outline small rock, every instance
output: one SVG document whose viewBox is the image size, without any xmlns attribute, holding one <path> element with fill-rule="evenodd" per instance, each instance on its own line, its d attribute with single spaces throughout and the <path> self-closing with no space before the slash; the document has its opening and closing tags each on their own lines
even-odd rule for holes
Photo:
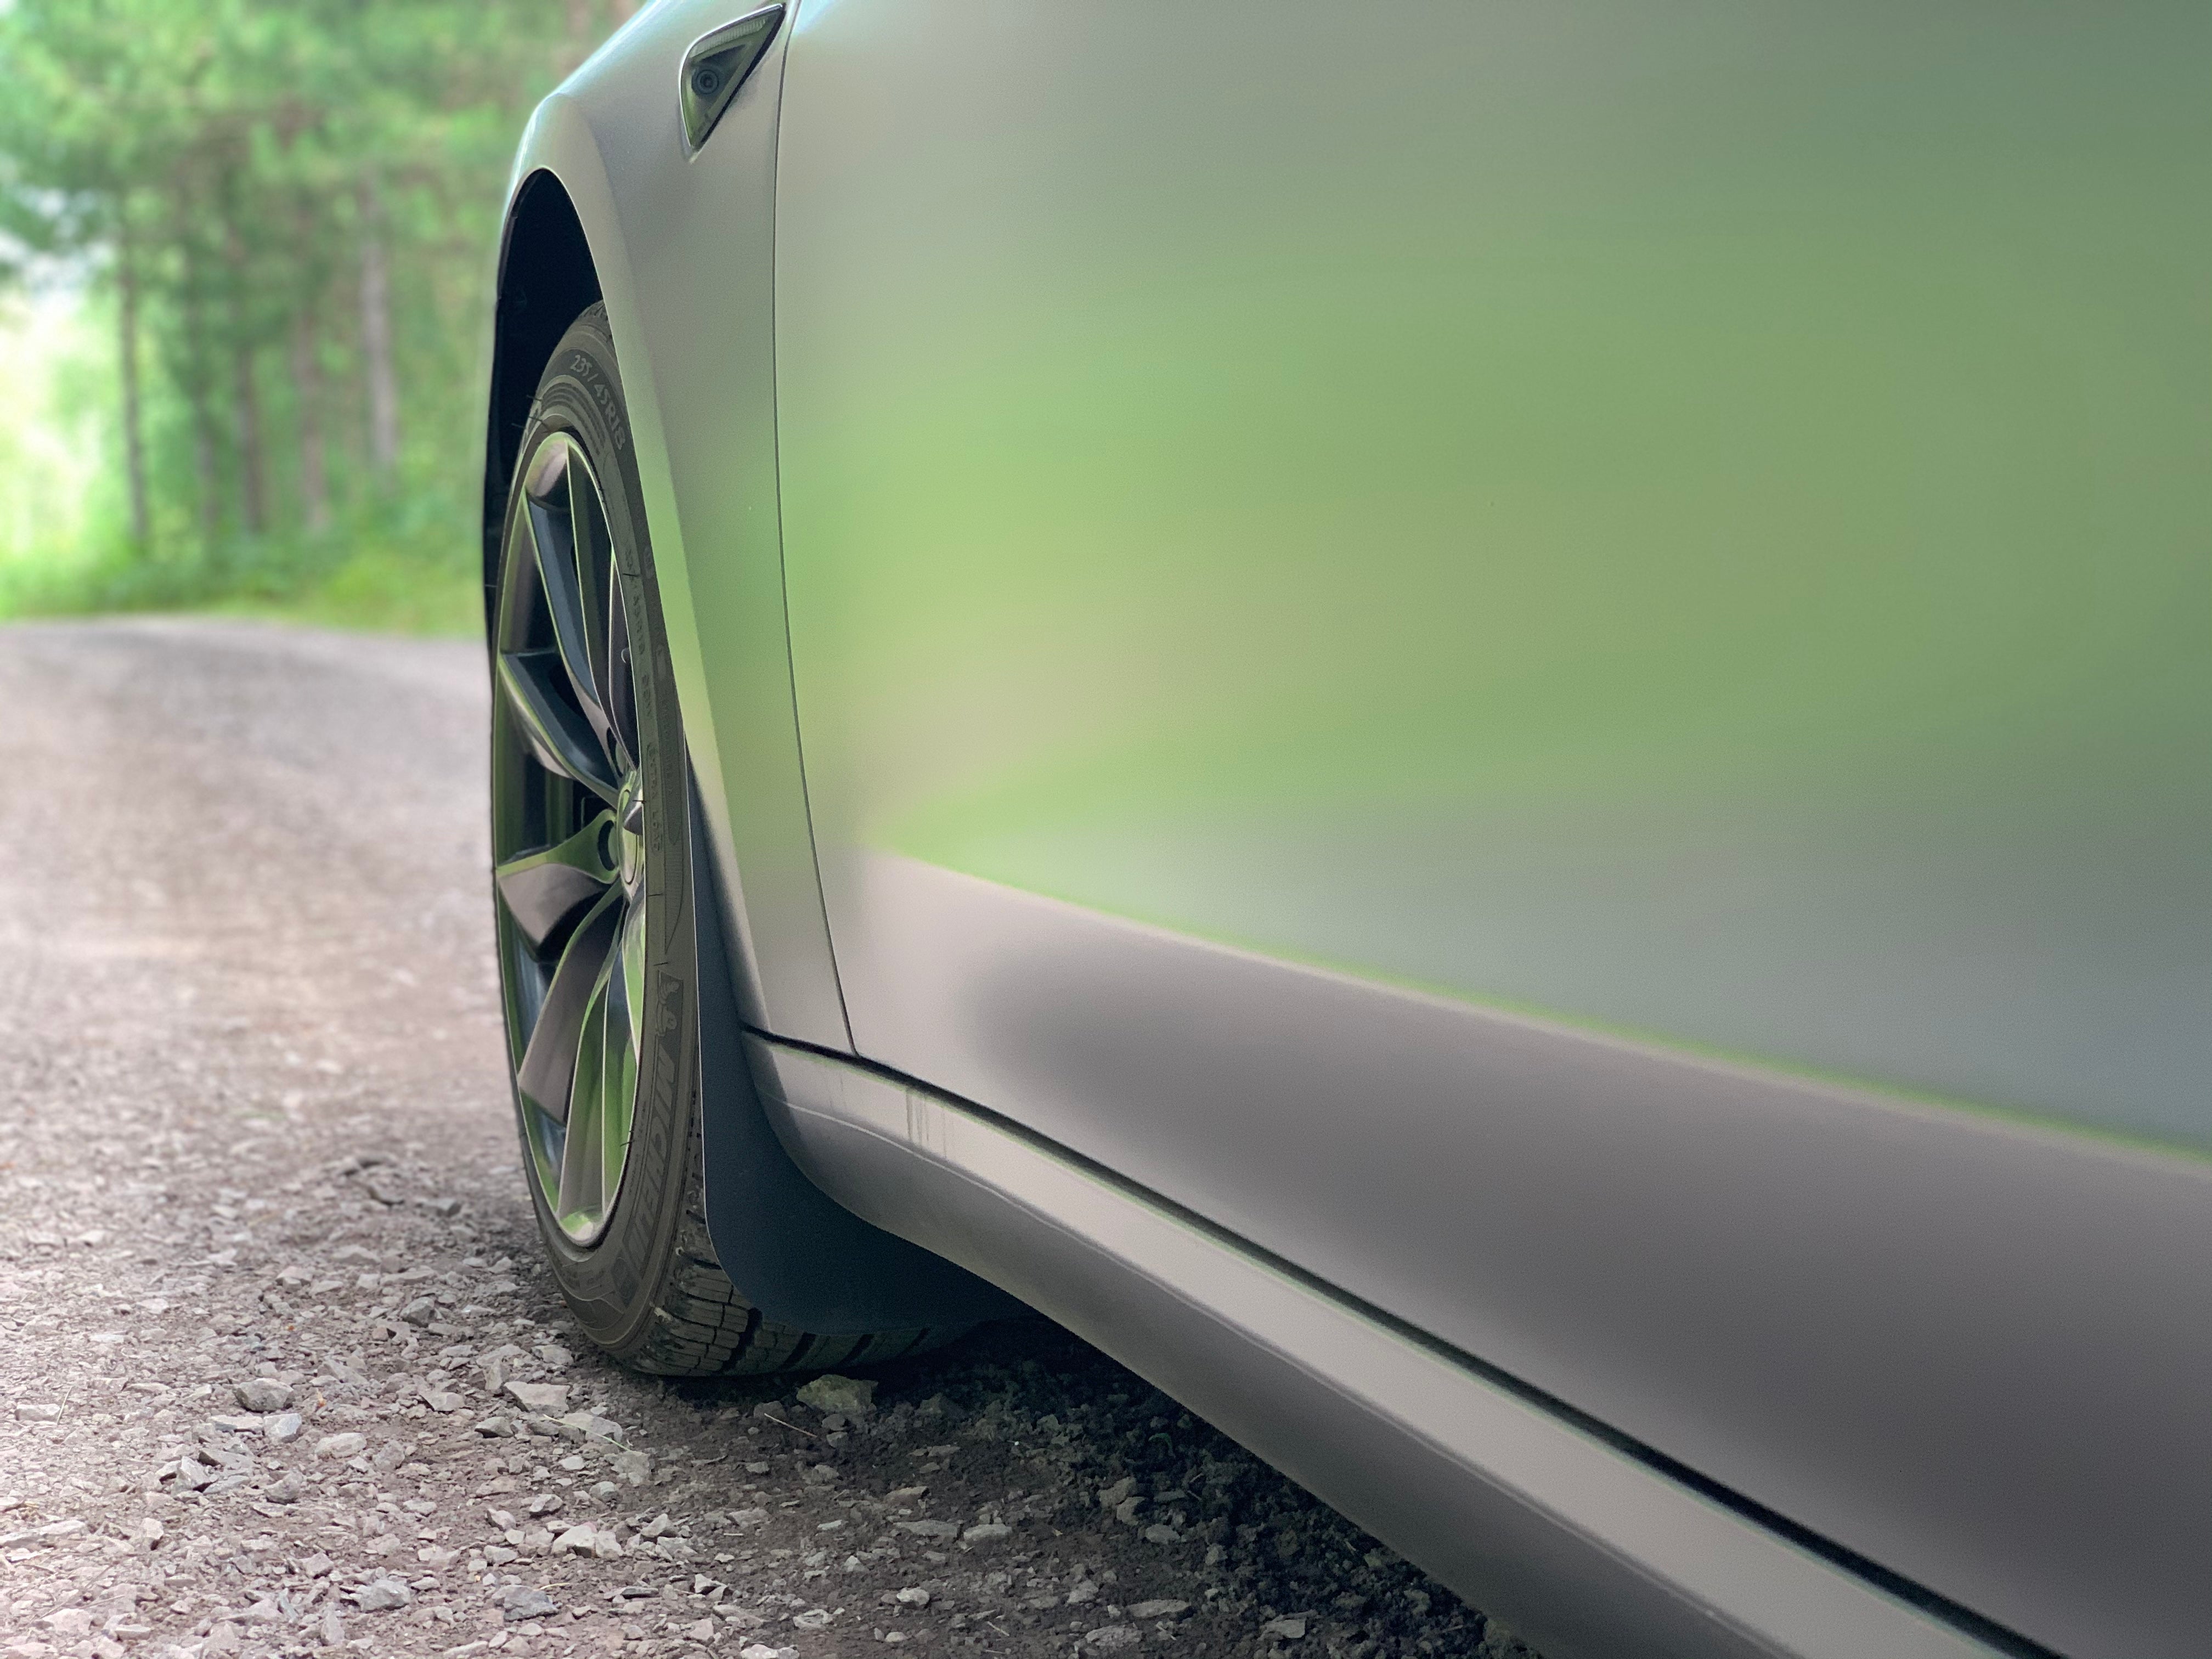
<svg viewBox="0 0 2212 1659">
<path fill-rule="evenodd" d="M 740 1649 L 738 1659 L 797 1659 L 798 1650 L 795 1647 L 773 1647 L 764 1643 L 754 1642 Z"/>
<path fill-rule="evenodd" d="M 319 1551 L 294 1563 L 295 1569 L 308 1578 L 319 1577 L 331 1571 L 335 1564 L 329 1555 Z"/>
<path fill-rule="evenodd" d="M 495 1414 L 480 1419 L 473 1427 L 477 1434 L 491 1437 L 514 1437 L 517 1432 L 517 1426 L 512 1419 L 504 1415 Z"/>
<path fill-rule="evenodd" d="M 367 1449 L 367 1437 L 359 1432 L 346 1431 L 327 1435 L 319 1439 L 313 1450 L 315 1456 L 343 1460 L 358 1455 Z"/>
<path fill-rule="evenodd" d="M 1183 1534 L 1175 1528 L 1164 1524 L 1154 1524 L 1145 1528 L 1141 1535 L 1146 1541 L 1160 1545 L 1172 1544 L 1182 1541 Z"/>
<path fill-rule="evenodd" d="M 927 1607 L 933 1599 L 931 1591 L 925 1588 L 918 1587 L 900 1589 L 896 1594 L 895 1600 L 900 1605 L 918 1607 Z"/>
<path fill-rule="evenodd" d="M 64 1609 L 46 1616 L 42 1621 L 59 1635 L 76 1637 L 88 1634 L 92 1628 L 93 1621 L 91 1613 L 82 1607 Z"/>
<path fill-rule="evenodd" d="M 1115 1519 L 1125 1524 L 1138 1525 L 1140 1514 L 1147 1501 L 1140 1497 L 1129 1497 L 1121 1501 L 1113 1510 Z"/>
<path fill-rule="evenodd" d="M 1125 1478 L 1099 1490 L 1097 1494 L 1097 1500 L 1102 1510 L 1115 1510 L 1132 1496 L 1136 1483 L 1133 1478 Z"/>
<path fill-rule="evenodd" d="M 1065 1595 L 1065 1605 L 1072 1607 L 1084 1605 L 1097 1600 L 1100 1593 L 1100 1587 L 1095 1583 L 1086 1580 L 1076 1583 Z"/>
<path fill-rule="evenodd" d="M 49 1422 L 58 1421 L 63 1413 L 58 1405 L 45 1403 L 18 1404 L 14 1413 L 19 1421 Z"/>
<path fill-rule="evenodd" d="M 811 1381 L 796 1390 L 796 1399 L 825 1414 L 840 1413 L 848 1417 L 866 1416 L 872 1411 L 872 1398 L 878 1384 L 874 1382 L 852 1379 L 830 1372 Z"/>
<path fill-rule="evenodd" d="M 296 1503 L 307 1494 L 307 1487 L 296 1474 L 289 1473 L 264 1489 L 264 1497 L 267 1502 L 283 1504 Z"/>
<path fill-rule="evenodd" d="M 414 1599 L 414 1591 L 406 1583 L 396 1577 L 378 1577 L 350 1593 L 351 1598 L 362 1612 L 373 1612 L 392 1610 L 410 1606 Z"/>
<path fill-rule="evenodd" d="M 260 1377 L 236 1385 L 233 1392 L 238 1404 L 246 1411 L 263 1414 L 284 1411 L 292 1403 L 292 1391 L 287 1385 L 274 1378 Z"/>
<path fill-rule="evenodd" d="M 1000 1522 L 986 1522 L 968 1527 L 960 1535 L 963 1543 L 972 1544 L 994 1542 L 1004 1540 L 1012 1535 L 1012 1526 Z"/>
<path fill-rule="evenodd" d="M 503 1391 L 526 1410 L 556 1417 L 567 1411 L 569 1389 L 567 1385 L 509 1381 L 505 1383 Z"/>
<path fill-rule="evenodd" d="M 343 1645 L 346 1639 L 344 1622 L 340 1610 L 334 1606 L 325 1611 L 319 1626 L 319 1636 L 323 1645 L 327 1648 L 335 1648 Z"/>
<path fill-rule="evenodd" d="M 422 1390 L 422 1402 L 434 1412 L 443 1414 L 454 1413 L 462 1410 L 466 1403 L 465 1397 L 458 1393 L 429 1389 Z"/>
<path fill-rule="evenodd" d="M 1190 1603 L 1185 1601 L 1170 1599 L 1157 1599 L 1137 1602 L 1127 1607 L 1125 1611 L 1130 1618 L 1137 1620 L 1150 1620 L 1178 1618 L 1190 1612 Z"/>
<path fill-rule="evenodd" d="M 411 1300 L 399 1310 L 397 1317 L 404 1322 L 420 1327 L 427 1327 L 434 1316 L 437 1304 L 434 1297 L 424 1296 Z"/>
<path fill-rule="evenodd" d="M 1286 1641 L 1303 1639 L 1307 1632 L 1308 1620 L 1304 1615 L 1277 1618 L 1268 1621 L 1261 1627 L 1261 1635 Z"/>
<path fill-rule="evenodd" d="M 1093 1629 L 1085 1633 L 1083 1643 L 1095 1651 L 1113 1652 L 1123 1650 L 1139 1644 L 1142 1639 L 1141 1632 L 1135 1626 L 1126 1624 L 1114 1624 Z"/>
<path fill-rule="evenodd" d="M 837 1478 L 837 1471 L 833 1466 L 825 1463 L 810 1466 L 803 1473 L 801 1478 L 804 1483 L 810 1486 L 824 1486 L 834 1484 Z"/>
<path fill-rule="evenodd" d="M 633 1486 L 642 1485 L 650 1478 L 652 1465 L 648 1454 L 639 1450 L 629 1450 L 619 1453 L 610 1461 L 612 1472 Z"/>
<path fill-rule="evenodd" d="M 543 1589 L 526 1585 L 509 1585 L 501 1592 L 499 1600 L 503 1618 L 510 1623 L 550 1616 L 558 1611 L 557 1604 Z"/>
<path fill-rule="evenodd" d="M 442 1218 L 450 1218 L 459 1215 L 463 1206 L 460 1200 L 450 1196 L 422 1200 L 422 1207 L 432 1213 Z"/>
<path fill-rule="evenodd" d="M 795 1628 L 808 1630 L 819 1630 L 826 1627 L 831 1621 L 833 1616 L 828 1609 L 819 1607 L 805 1610 L 793 1616 L 791 1622 Z"/>
<path fill-rule="evenodd" d="M 712 1618 L 699 1620 L 683 1627 L 679 1633 L 693 1641 L 703 1644 L 714 1642 L 719 1634 L 719 1630 Z"/>
<path fill-rule="evenodd" d="M 270 1441 L 281 1443 L 289 1442 L 297 1437 L 303 1429 L 303 1419 L 300 1413 L 285 1411 L 265 1419 L 262 1425 L 263 1433 Z"/>
<path fill-rule="evenodd" d="M 556 1420 L 565 1437 L 584 1441 L 599 1440 L 619 1440 L 622 1431 L 619 1425 L 611 1419 L 591 1412 L 576 1412 L 565 1414 Z"/>
<path fill-rule="evenodd" d="M 449 1567 L 460 1558 L 460 1552 L 457 1549 L 430 1544 L 419 1548 L 416 1553 L 417 1559 L 433 1571 L 441 1571 Z"/>
<path fill-rule="evenodd" d="M 898 1521 L 892 1524 L 896 1529 L 919 1537 L 948 1539 L 957 1537 L 961 1529 L 954 1523 L 933 1520 Z"/>
<path fill-rule="evenodd" d="M 133 1541 L 141 1547 L 150 1550 L 159 1546 L 166 1537 L 166 1529 L 163 1522 L 156 1517 L 149 1516 L 142 1518 L 133 1531 Z"/>
</svg>

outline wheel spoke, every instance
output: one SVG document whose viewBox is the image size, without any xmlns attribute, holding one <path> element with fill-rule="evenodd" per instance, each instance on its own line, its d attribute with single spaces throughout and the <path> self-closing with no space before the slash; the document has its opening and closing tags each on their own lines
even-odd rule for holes
<svg viewBox="0 0 2212 1659">
<path fill-rule="evenodd" d="M 602 963 L 584 1013 L 574 1069 L 558 1189 L 553 1206 L 565 1228 L 595 1221 L 605 1203 L 605 1059 L 608 1044 L 611 971 L 614 966 L 611 957 Z"/>
<path fill-rule="evenodd" d="M 621 890 L 611 887 L 579 925 L 562 953 L 516 1075 L 518 1091 L 529 1104 L 556 1121 L 566 1122 L 580 1043 L 586 1019 L 622 916 Z"/>
<path fill-rule="evenodd" d="M 642 908 L 635 908 L 626 916 L 610 963 L 603 1058 L 601 1109 L 602 1190 L 611 1198 L 618 1188 L 630 1137 L 641 1055 L 646 933 Z"/>
<path fill-rule="evenodd" d="M 574 552 L 582 641 L 595 707 L 611 731 L 612 670 L 609 632 L 615 577 L 611 538 L 597 485 L 587 465 L 572 463 L 567 470 L 568 514 Z"/>
<path fill-rule="evenodd" d="M 598 606 L 580 572 L 578 527 L 573 509 L 578 495 L 594 494 L 586 474 L 563 445 L 565 464 L 543 492 L 534 488 L 526 493 L 526 516 L 532 533 L 539 580 L 573 690 L 586 711 L 599 710 L 602 702 L 590 652 L 590 621 Z"/>
<path fill-rule="evenodd" d="M 540 947 L 560 926 L 595 899 L 619 877 L 618 828 L 611 811 L 602 811 L 580 830 L 558 845 L 521 854 L 498 866 L 494 872 L 497 889 L 510 914 L 533 948 Z"/>
<path fill-rule="evenodd" d="M 501 688 L 538 759 L 548 769 L 586 787 L 611 805 L 619 792 L 596 735 L 555 689 L 555 677 L 565 672 L 556 650 L 501 652 L 497 664 Z"/>
<path fill-rule="evenodd" d="M 606 706 L 619 769 L 635 769 L 640 750 L 635 684 L 630 660 L 631 642 L 627 605 L 617 581 L 611 584 L 607 622 L 608 696 Z"/>
</svg>

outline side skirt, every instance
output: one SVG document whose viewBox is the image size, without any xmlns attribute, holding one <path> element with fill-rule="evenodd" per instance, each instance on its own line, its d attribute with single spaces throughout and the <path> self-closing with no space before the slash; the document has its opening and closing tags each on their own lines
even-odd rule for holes
<svg viewBox="0 0 2212 1659">
<path fill-rule="evenodd" d="M 1485 1609 L 1495 1611 L 1554 1659 L 1800 1656 L 1803 1659 L 1959 1659 L 2038 1650 L 1900 1585 L 1886 1586 L 1674 1475 L 1605 1434 L 1222 1232 L 983 1110 L 866 1064 L 750 1033 L 744 1041 L 768 1121 L 805 1175 L 856 1215 L 975 1272 L 1091 1340 Z"/>
</svg>

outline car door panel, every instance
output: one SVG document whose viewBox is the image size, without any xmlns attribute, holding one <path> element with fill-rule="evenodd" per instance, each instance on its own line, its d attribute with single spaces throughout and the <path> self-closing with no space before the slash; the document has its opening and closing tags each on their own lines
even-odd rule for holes
<svg viewBox="0 0 2212 1659">
<path fill-rule="evenodd" d="M 2192 8 L 1546 4 L 1058 8 L 812 0 L 792 33 L 777 169 L 778 431 L 793 682 L 831 939 L 857 1051 L 1021 1122 L 1869 1557 L 2072 1653 L 2184 1653 L 2212 1614 L 2203 1301 L 2212 896 L 2204 476 L 2212 451 L 2207 243 L 2208 110 L 2191 78 L 2212 22 Z"/>
</svg>

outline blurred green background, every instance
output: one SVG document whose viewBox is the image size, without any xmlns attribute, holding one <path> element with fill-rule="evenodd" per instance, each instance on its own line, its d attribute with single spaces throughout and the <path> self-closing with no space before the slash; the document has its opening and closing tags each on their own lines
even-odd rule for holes
<svg viewBox="0 0 2212 1659">
<path fill-rule="evenodd" d="M 515 141 L 532 106 L 637 8 L 628 0 L 0 0 L 0 617 L 112 610 L 214 608 L 355 626 L 469 633 L 480 626 L 475 533 L 482 375 L 499 206 Z"/>
</svg>

